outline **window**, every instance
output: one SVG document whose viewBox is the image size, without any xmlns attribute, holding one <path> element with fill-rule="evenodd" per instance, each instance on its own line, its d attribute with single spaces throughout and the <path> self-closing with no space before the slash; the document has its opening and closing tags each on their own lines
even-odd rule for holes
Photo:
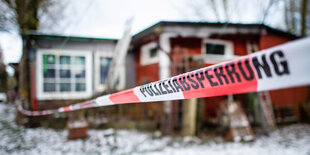
<svg viewBox="0 0 310 155">
<path fill-rule="evenodd" d="M 107 80 L 109 72 L 110 66 L 112 65 L 113 55 L 113 50 L 109 50 L 111 51 L 99 51 L 95 52 L 94 73 L 94 85 L 95 91 L 100 92 L 105 91 L 107 88 Z M 116 89 L 121 90 L 125 88 L 125 65 L 124 67 L 120 67 L 116 68 L 115 73 L 116 74 L 117 74 L 118 78 L 113 80 L 116 80 Z"/>
<path fill-rule="evenodd" d="M 86 84 L 85 73 L 85 57 L 81 56 L 71 56 L 63 55 L 57 56 L 50 54 L 43 54 L 43 82 L 44 80 L 43 88 L 43 92 L 76 92 L 74 91 L 81 92 L 86 91 L 85 82 Z"/>
<path fill-rule="evenodd" d="M 206 50 L 206 54 L 211 54 L 220 55 L 224 55 L 225 53 L 225 45 L 223 44 L 218 44 L 206 43 L 205 46 Z"/>
<path fill-rule="evenodd" d="M 210 63 L 217 63 L 223 61 L 229 60 L 233 58 L 234 58 L 233 50 L 233 46 L 232 42 L 223 40 L 207 39 L 205 39 L 203 43 L 202 50 L 203 56 L 204 54 L 204 59 Z"/>
<path fill-rule="evenodd" d="M 87 68 L 91 67 L 90 64 L 90 52 L 83 52 L 73 51 L 71 52 L 67 51 L 63 51 L 56 53 L 55 51 L 47 50 L 39 50 L 37 57 L 37 80 L 38 78 L 37 87 L 37 93 L 39 99 L 65 99 L 82 98 L 90 95 L 91 82 L 90 75 L 87 76 L 86 73 Z"/>
<path fill-rule="evenodd" d="M 111 57 L 100 57 L 100 84 L 105 84 L 107 79 L 110 65 L 111 65 L 112 59 Z"/>
<path fill-rule="evenodd" d="M 59 79 L 61 82 L 59 83 L 60 87 L 60 92 L 70 92 L 71 90 L 71 71 L 71 57 L 69 56 L 65 56 L 61 55 L 63 56 L 59 56 L 59 63 L 60 61 L 59 68 Z"/>
<path fill-rule="evenodd" d="M 156 42 L 152 42 L 147 44 L 143 46 L 142 46 L 141 50 L 141 54 L 140 61 L 141 65 L 147 65 L 152 64 L 160 62 L 159 61 L 158 46 Z"/>
<path fill-rule="evenodd" d="M 150 52 L 150 56 L 148 57 L 152 58 L 156 57 L 158 53 L 156 46 L 155 48 L 151 48 L 149 54 Z"/>
<path fill-rule="evenodd" d="M 55 57 L 54 55 L 50 55 L 46 54 L 47 55 L 43 55 L 43 72 L 44 82 L 43 87 L 44 92 L 52 92 L 56 91 L 56 83 L 55 85 L 56 79 L 56 62 Z"/>
</svg>

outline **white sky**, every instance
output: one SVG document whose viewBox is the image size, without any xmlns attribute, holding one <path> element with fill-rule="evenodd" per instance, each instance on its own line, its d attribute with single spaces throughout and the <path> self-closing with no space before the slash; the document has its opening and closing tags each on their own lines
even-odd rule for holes
<svg viewBox="0 0 310 155">
<path fill-rule="evenodd" d="M 91 36 L 108 37 L 117 38 L 121 37 L 123 30 L 125 22 L 128 18 L 134 17 L 133 33 L 140 31 L 161 20 L 180 20 L 184 19 L 177 9 L 173 8 L 176 6 L 173 3 L 179 2 L 184 4 L 183 0 L 81 0 L 77 5 L 76 3 L 70 8 L 76 16 L 73 19 L 71 16 L 72 23 L 68 24 L 70 28 L 65 29 L 64 33 L 68 34 L 81 35 Z M 84 14 L 85 10 L 87 12 Z"/>
<path fill-rule="evenodd" d="M 174 21 L 183 20 L 197 20 L 198 18 L 194 16 L 194 11 L 188 8 L 192 5 L 200 6 L 202 3 L 197 0 L 79 0 L 78 2 L 74 0 L 68 0 L 66 9 L 61 11 L 64 13 L 59 18 L 59 23 L 52 24 L 51 28 L 43 28 L 42 31 L 48 33 L 54 33 L 68 35 L 89 36 L 111 38 L 118 38 L 122 35 L 125 22 L 129 18 L 134 17 L 133 31 L 132 33 L 134 34 L 152 25 L 161 20 L 170 20 Z M 5 63 L 14 62 L 19 62 L 21 55 L 21 40 L 16 33 L 2 33 L 0 35 L 0 45 L 4 52 L 4 59 Z M 237 0 L 245 4 L 242 9 L 238 8 L 232 10 L 238 10 L 243 12 L 241 13 L 239 11 L 234 22 L 255 22 L 257 19 L 257 11 L 259 11 L 259 7 L 251 8 L 248 0 Z M 207 8 L 203 8 L 211 21 L 215 17 Z M 255 0 L 249 2 L 252 4 Z"/>
</svg>

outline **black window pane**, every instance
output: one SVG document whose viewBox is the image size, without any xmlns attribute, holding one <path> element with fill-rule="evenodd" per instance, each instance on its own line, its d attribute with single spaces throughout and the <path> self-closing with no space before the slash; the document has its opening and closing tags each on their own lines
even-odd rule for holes
<svg viewBox="0 0 310 155">
<path fill-rule="evenodd" d="M 101 59 L 100 57 L 100 83 L 103 84 L 104 84 L 107 78 L 108 72 L 109 72 L 109 68 L 111 64 L 112 60 L 112 58 L 106 58 L 102 57 Z"/>
<path fill-rule="evenodd" d="M 76 88 L 75 86 L 76 90 L 77 91 L 85 91 L 86 90 L 86 86 L 85 83 L 76 83 Z"/>
<path fill-rule="evenodd" d="M 56 90 L 56 88 L 55 83 L 44 83 L 43 87 L 43 91 L 46 92 L 55 92 Z"/>
<path fill-rule="evenodd" d="M 157 55 L 157 48 L 152 48 L 150 51 L 150 58 L 156 57 Z"/>
<path fill-rule="evenodd" d="M 71 60 L 70 62 L 70 56 L 60 56 L 60 64 L 70 64 Z"/>
<path fill-rule="evenodd" d="M 205 48 L 206 46 L 206 54 L 210 54 L 223 55 L 225 54 L 225 45 L 221 44 L 206 43 Z"/>
<path fill-rule="evenodd" d="M 55 78 L 55 69 L 47 69 L 43 70 L 44 73 L 43 74 L 44 78 Z"/>
<path fill-rule="evenodd" d="M 69 83 L 60 83 L 60 91 L 63 92 L 67 91 L 71 91 L 71 84 Z"/>
<path fill-rule="evenodd" d="M 70 78 L 71 77 L 71 73 L 70 70 L 66 69 L 60 69 L 60 77 L 63 78 Z"/>
<path fill-rule="evenodd" d="M 85 63 L 85 57 L 80 56 L 76 56 L 78 57 L 75 57 L 75 64 L 82 65 L 86 64 Z"/>
<path fill-rule="evenodd" d="M 76 70 L 76 72 L 75 77 L 78 78 L 85 78 L 85 69 L 78 69 L 80 70 Z"/>
</svg>

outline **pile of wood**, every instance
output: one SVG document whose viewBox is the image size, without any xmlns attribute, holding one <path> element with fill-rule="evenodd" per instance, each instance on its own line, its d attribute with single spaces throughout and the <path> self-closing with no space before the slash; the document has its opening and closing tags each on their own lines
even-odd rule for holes
<svg viewBox="0 0 310 155">
<path fill-rule="evenodd" d="M 253 130 L 245 113 L 239 102 L 230 102 L 224 101 L 226 102 L 221 103 L 220 107 L 221 119 L 225 121 L 220 121 L 220 122 L 226 129 L 225 139 L 228 141 L 237 141 L 237 142 L 242 140 L 245 141 L 252 141 L 255 139 L 255 135 Z"/>
</svg>

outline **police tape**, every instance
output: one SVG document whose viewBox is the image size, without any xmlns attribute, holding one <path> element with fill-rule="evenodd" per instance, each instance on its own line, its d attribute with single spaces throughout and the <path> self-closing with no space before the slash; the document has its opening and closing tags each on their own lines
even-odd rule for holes
<svg viewBox="0 0 310 155">
<path fill-rule="evenodd" d="M 240 57 L 234 60 L 221 63 L 212 66 L 206 67 L 182 74 L 166 79 L 154 82 L 116 93 L 102 96 L 95 99 L 60 108 L 54 110 L 32 111 L 26 110 L 19 106 L 18 108 L 21 113 L 32 116 L 45 115 L 56 113 L 65 112 L 89 108 L 131 103 L 160 101 L 177 100 L 196 98 L 220 96 L 225 95 L 245 93 L 271 90 L 306 85 L 310 85 L 310 38 L 305 38 L 268 49 L 245 56 Z"/>
</svg>

